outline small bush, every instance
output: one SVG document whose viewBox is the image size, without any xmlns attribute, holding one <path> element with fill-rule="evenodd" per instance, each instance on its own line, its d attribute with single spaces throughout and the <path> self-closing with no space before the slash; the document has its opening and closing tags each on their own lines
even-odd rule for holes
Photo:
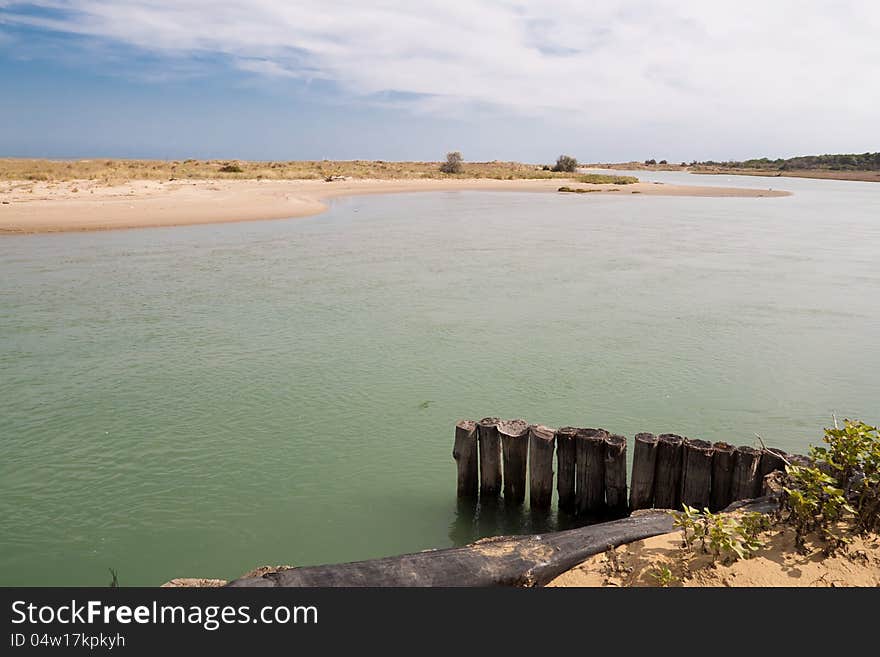
<svg viewBox="0 0 880 657">
<path fill-rule="evenodd" d="M 236 164 L 228 163 L 220 167 L 219 171 L 223 173 L 242 173 L 243 169 Z"/>
<path fill-rule="evenodd" d="M 462 164 L 463 159 L 461 153 L 457 151 L 447 153 L 446 160 L 440 167 L 440 172 L 448 174 L 457 174 L 461 173 L 463 169 Z"/>
<path fill-rule="evenodd" d="M 552 169 L 552 171 L 559 172 L 574 172 L 578 166 L 578 162 L 576 158 L 566 155 L 560 155 L 558 158 L 556 163 Z"/>
<path fill-rule="evenodd" d="M 712 513 L 706 508 L 701 512 L 695 508 L 683 504 L 683 512 L 670 512 L 674 519 L 674 525 L 682 529 L 685 548 L 693 548 L 698 540 L 703 552 L 711 552 L 714 558 L 721 558 L 726 562 L 749 558 L 764 545 L 758 537 L 761 532 L 769 529 L 769 519 L 761 513 L 746 513 L 739 519 L 728 514 Z"/>
<path fill-rule="evenodd" d="M 677 581 L 677 578 L 667 566 L 654 566 L 647 574 L 656 581 L 659 586 L 663 587 L 667 587 L 671 584 Z"/>
<path fill-rule="evenodd" d="M 826 429 L 824 439 L 827 447 L 812 447 L 810 451 L 811 465 L 787 465 L 788 485 L 784 487 L 783 510 L 784 518 L 795 527 L 797 545 L 803 549 L 806 535 L 815 530 L 824 540 L 831 540 L 834 546 L 846 541 L 835 533 L 835 524 L 848 515 L 853 518 L 857 531 L 868 532 L 880 529 L 880 434 L 877 427 L 870 426 L 862 422 L 846 420 L 843 428 Z"/>
</svg>

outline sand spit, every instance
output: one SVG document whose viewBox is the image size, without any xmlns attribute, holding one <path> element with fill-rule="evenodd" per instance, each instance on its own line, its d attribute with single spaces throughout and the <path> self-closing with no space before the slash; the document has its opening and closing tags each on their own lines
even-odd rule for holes
<svg viewBox="0 0 880 657">
<path fill-rule="evenodd" d="M 533 180 L 461 179 L 414 179 L 382 180 L 351 179 L 328 182 L 321 180 L 137 180 L 110 186 L 96 181 L 78 180 L 63 182 L 8 181 L 0 183 L 0 234 L 18 234 L 186 225 L 304 217 L 320 213 L 327 208 L 326 201 L 338 196 L 435 191 L 514 191 L 556 193 L 561 185 L 586 186 L 577 182 L 558 178 Z M 673 185 L 642 182 L 628 185 L 585 185 L 603 193 L 580 195 L 583 199 L 613 194 L 622 197 L 634 194 L 663 196 L 752 197 L 786 196 L 790 193 L 775 190 Z"/>
</svg>

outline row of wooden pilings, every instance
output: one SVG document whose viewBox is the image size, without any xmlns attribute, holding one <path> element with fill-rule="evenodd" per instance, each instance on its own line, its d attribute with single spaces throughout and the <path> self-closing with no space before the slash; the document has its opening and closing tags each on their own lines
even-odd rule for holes
<svg viewBox="0 0 880 657">
<path fill-rule="evenodd" d="M 525 502 L 527 478 L 530 506 L 534 512 L 551 508 L 554 476 L 554 451 L 557 471 L 558 510 L 587 517 L 622 517 L 634 510 L 648 508 L 681 509 L 683 504 L 702 509 L 719 510 L 738 500 L 761 496 L 765 475 L 784 468 L 786 463 L 803 458 L 775 449 L 762 449 L 687 438 L 674 434 L 638 433 L 634 439 L 633 465 L 629 488 L 627 484 L 627 438 L 601 429 L 566 427 L 556 429 L 519 420 L 484 419 L 479 421 L 463 420 L 456 424 L 453 454 L 458 470 L 457 489 L 459 498 L 497 499 L 503 493 L 505 504 L 521 505 Z"/>
</svg>

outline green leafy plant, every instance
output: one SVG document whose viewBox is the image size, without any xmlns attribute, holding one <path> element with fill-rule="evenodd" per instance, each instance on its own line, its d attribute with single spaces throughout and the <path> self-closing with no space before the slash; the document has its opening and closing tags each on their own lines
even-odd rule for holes
<svg viewBox="0 0 880 657">
<path fill-rule="evenodd" d="M 745 513 L 740 519 L 727 514 L 712 513 L 707 509 L 701 511 L 685 504 L 682 512 L 672 511 L 675 526 L 680 527 L 683 533 L 685 548 L 694 549 L 698 541 L 701 550 L 712 554 L 713 558 L 720 558 L 725 562 L 747 559 L 764 546 L 759 537 L 760 533 L 769 528 L 769 519 L 758 513 Z"/>
<path fill-rule="evenodd" d="M 654 566 L 647 574 L 656 581 L 659 586 L 663 587 L 667 587 L 678 580 L 669 568 L 665 566 Z"/>
<path fill-rule="evenodd" d="M 784 518 L 795 527 L 797 547 L 803 548 L 807 534 L 815 532 L 824 539 L 837 544 L 847 541 L 836 529 L 836 525 L 849 516 L 853 518 L 856 530 L 863 532 L 874 531 L 880 528 L 880 435 L 877 428 L 858 421 L 845 420 L 844 426 L 825 430 L 824 446 L 810 448 L 811 465 L 788 465 L 786 469 L 788 480 L 782 504 Z"/>
</svg>

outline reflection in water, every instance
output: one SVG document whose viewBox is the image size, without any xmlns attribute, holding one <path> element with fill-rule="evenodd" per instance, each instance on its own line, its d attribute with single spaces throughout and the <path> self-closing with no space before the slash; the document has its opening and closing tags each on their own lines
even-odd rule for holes
<svg viewBox="0 0 880 657">
<path fill-rule="evenodd" d="M 457 499 L 453 522 L 449 526 L 449 539 L 453 546 L 461 546 L 489 536 L 539 534 L 576 528 L 609 520 L 609 517 L 581 517 L 559 510 L 555 505 L 549 510 L 531 510 L 528 505 L 506 504 L 503 497 L 478 501 L 473 499 Z"/>
</svg>

